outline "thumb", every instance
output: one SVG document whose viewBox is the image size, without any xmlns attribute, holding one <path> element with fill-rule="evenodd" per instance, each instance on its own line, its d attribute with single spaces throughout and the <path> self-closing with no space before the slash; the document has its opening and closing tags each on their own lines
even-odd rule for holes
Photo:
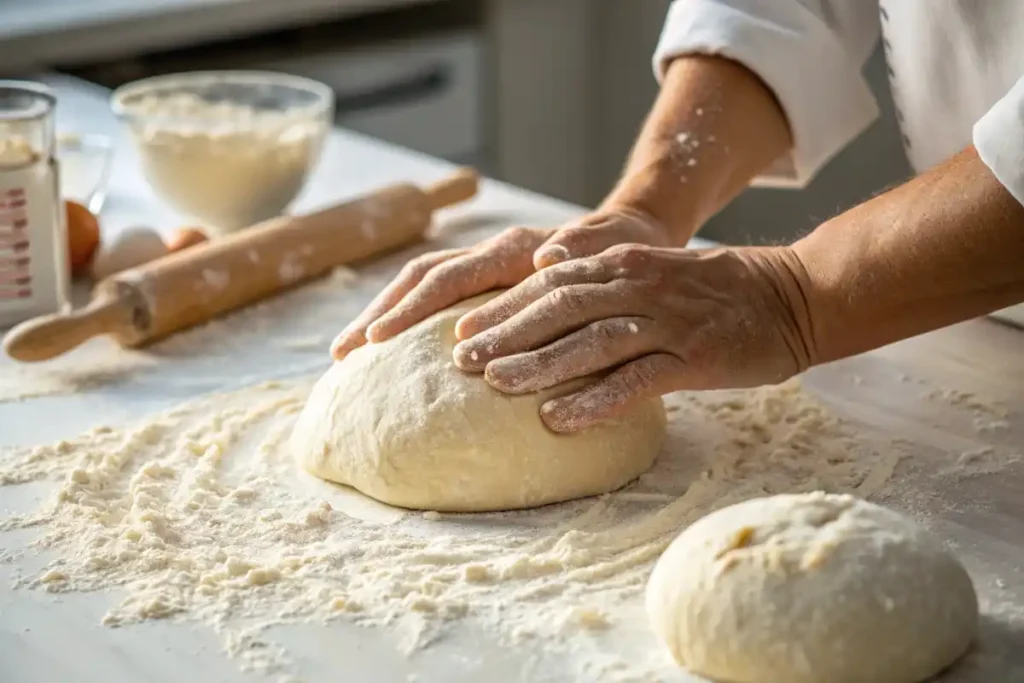
<svg viewBox="0 0 1024 683">
<path fill-rule="evenodd" d="M 621 236 L 614 231 L 605 229 L 599 226 L 573 226 L 558 230 L 534 252 L 533 260 L 535 269 L 539 270 L 566 261 L 598 254 L 621 242 Z"/>
</svg>

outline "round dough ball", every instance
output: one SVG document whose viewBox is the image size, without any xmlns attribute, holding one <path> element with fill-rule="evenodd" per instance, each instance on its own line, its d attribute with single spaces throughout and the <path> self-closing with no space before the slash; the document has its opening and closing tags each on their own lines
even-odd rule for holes
<svg viewBox="0 0 1024 683">
<path fill-rule="evenodd" d="M 92 275 L 95 280 L 101 280 L 123 271 L 149 262 L 168 254 L 168 248 L 158 233 L 150 228 L 136 227 L 123 230 L 111 241 L 102 243 L 92 262 Z"/>
<path fill-rule="evenodd" d="M 389 340 L 356 349 L 319 379 L 296 425 L 289 445 L 302 466 L 314 475 L 352 487 L 379 501 L 405 508 L 460 512 L 527 508 L 611 491 L 628 483 L 651 466 L 665 436 L 666 417 L 661 398 L 648 401 L 630 414 L 567 436 L 549 431 L 539 416 L 539 408 L 549 398 L 567 393 L 586 379 L 531 395 L 509 396 L 495 390 L 479 375 L 462 372 L 453 364 L 454 327 L 459 317 L 495 294 L 490 293 L 441 312 Z"/>
<path fill-rule="evenodd" d="M 978 627 L 978 602 L 971 580 L 960 563 L 913 522 L 895 512 L 850 496 L 817 493 L 754 499 L 716 511 L 684 530 L 659 559 L 647 585 L 646 606 L 653 629 L 667 645 L 678 663 L 703 676 L 735 683 L 919 683 L 940 672 L 965 652 Z"/>
</svg>

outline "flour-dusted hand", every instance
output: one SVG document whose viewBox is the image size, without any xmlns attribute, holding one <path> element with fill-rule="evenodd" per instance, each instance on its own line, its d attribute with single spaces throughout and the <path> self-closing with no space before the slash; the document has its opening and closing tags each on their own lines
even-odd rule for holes
<svg viewBox="0 0 1024 683">
<path fill-rule="evenodd" d="M 659 248 L 631 244 L 614 247 L 598 255 L 548 267 L 459 320 L 456 334 L 464 340 L 454 349 L 456 365 L 467 371 L 484 371 L 488 383 L 503 392 L 517 394 L 538 391 L 574 378 L 610 370 L 610 374 L 579 392 L 547 402 L 542 409 L 543 420 L 556 432 L 570 432 L 625 412 L 644 399 L 671 391 L 747 387 L 779 382 L 807 368 L 811 361 L 798 264 L 787 248 L 746 248 L 703 250 Z"/>
<path fill-rule="evenodd" d="M 659 245 L 668 243 L 667 233 L 662 227 L 639 212 L 628 209 L 609 209 L 590 214 L 559 229 L 514 227 L 471 248 L 433 252 L 411 260 L 396 277 L 353 322 L 340 333 L 332 345 L 332 354 L 337 359 L 368 342 L 379 342 L 390 338 L 435 313 L 474 296 L 496 289 L 511 287 L 523 281 L 538 269 L 576 258 L 597 254 L 611 246 L 628 242 Z"/>
</svg>

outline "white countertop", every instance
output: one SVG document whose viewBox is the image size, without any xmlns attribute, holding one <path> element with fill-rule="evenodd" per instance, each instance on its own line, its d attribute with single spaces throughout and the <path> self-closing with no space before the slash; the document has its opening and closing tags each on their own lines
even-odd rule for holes
<svg viewBox="0 0 1024 683">
<path fill-rule="evenodd" d="M 190 45 L 268 30 L 276 30 L 396 7 L 426 3 L 434 0 L 50 0 L 0 0 L 0 62 L 7 73 L 35 66 L 78 63 Z"/>
</svg>

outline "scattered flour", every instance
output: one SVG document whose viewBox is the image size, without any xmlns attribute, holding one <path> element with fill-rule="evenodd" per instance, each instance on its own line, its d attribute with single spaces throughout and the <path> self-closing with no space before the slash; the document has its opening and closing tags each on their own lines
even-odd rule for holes
<svg viewBox="0 0 1024 683">
<path fill-rule="evenodd" d="M 988 418 L 1003 421 L 1008 417 L 1009 411 L 998 402 L 985 399 L 972 392 L 951 388 L 931 390 L 922 395 L 925 399 L 942 401 L 952 406 L 970 410 L 978 418 Z"/>
<path fill-rule="evenodd" d="M 284 348 L 299 351 L 320 350 L 325 351 L 328 347 L 328 340 L 323 335 L 311 335 L 304 337 L 298 337 L 286 339 L 279 344 Z"/>
<path fill-rule="evenodd" d="M 20 576 L 18 586 L 52 592 L 112 590 L 104 624 L 118 627 L 157 618 L 206 625 L 219 634 L 225 652 L 247 671 L 288 675 L 293 663 L 284 647 L 270 640 L 267 629 L 279 625 L 342 619 L 402 634 L 407 652 L 426 648 L 456 622 L 471 620 L 506 645 L 529 642 L 548 651 L 569 653 L 585 679 L 638 680 L 675 668 L 651 643 L 643 614 L 642 593 L 651 564 L 680 530 L 707 512 L 754 496 L 821 489 L 869 495 L 884 484 L 897 462 L 889 452 L 874 450 L 795 383 L 756 390 L 669 397 L 670 424 L 667 444 L 653 470 L 625 489 L 602 497 L 517 513 L 478 515 L 398 514 L 376 515 L 350 503 L 354 494 L 301 474 L 282 446 L 312 384 L 269 382 L 241 391 L 196 399 L 126 429 L 97 428 L 64 442 L 0 452 L 0 486 L 56 478 L 58 488 L 40 510 L 0 521 L 0 531 L 35 528 L 40 534 L 26 551 L 44 551 L 54 558 L 43 570 Z"/>
<path fill-rule="evenodd" d="M 950 388 L 936 389 L 923 393 L 922 397 L 928 400 L 944 403 L 952 407 L 971 411 L 973 430 L 980 435 L 1002 432 L 1008 430 L 1011 426 L 1008 418 L 1010 414 L 1009 410 L 999 402 L 986 399 L 972 392 Z"/>
<path fill-rule="evenodd" d="M 73 355 L 38 364 L 16 364 L 5 359 L 0 368 L 0 404 L 45 396 L 69 395 L 87 390 L 120 383 L 129 379 L 133 373 L 155 364 L 155 360 L 144 353 L 123 350 L 108 340 L 103 340 L 76 351 Z"/>
</svg>

